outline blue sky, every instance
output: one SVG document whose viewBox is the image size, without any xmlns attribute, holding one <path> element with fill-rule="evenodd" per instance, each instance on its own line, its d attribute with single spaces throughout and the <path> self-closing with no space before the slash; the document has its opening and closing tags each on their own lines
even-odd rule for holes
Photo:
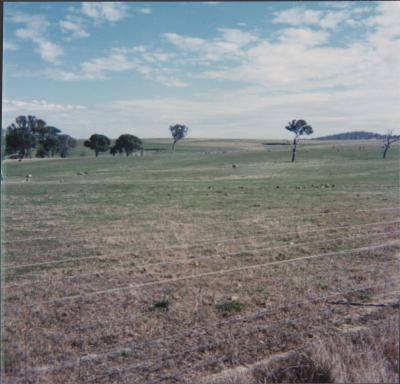
<svg viewBox="0 0 400 384">
<path fill-rule="evenodd" d="M 34 114 L 75 137 L 84 138 L 95 132 L 115 137 L 122 133 L 132 133 L 144 138 L 169 136 L 168 125 L 182 122 L 190 127 L 190 137 L 229 138 L 287 138 L 284 125 L 291 119 L 305 118 L 314 128 L 315 136 L 351 130 L 369 130 L 380 132 L 397 128 L 400 117 L 399 75 L 400 59 L 400 2 L 181 2 L 155 3 L 151 2 L 93 3 L 66 2 L 60 3 L 7 3 L 4 7 L 3 121 L 6 126 L 19 114 Z"/>
</svg>

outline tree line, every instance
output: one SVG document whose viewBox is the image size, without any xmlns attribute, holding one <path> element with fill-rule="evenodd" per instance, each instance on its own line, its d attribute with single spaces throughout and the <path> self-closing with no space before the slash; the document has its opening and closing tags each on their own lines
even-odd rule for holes
<svg viewBox="0 0 400 384">
<path fill-rule="evenodd" d="M 77 140 L 70 136 L 61 132 L 61 130 L 53 126 L 49 126 L 43 119 L 39 119 L 31 115 L 26 116 L 18 116 L 12 124 L 6 128 L 5 145 L 5 151 L 7 155 L 21 159 L 26 158 L 32 158 L 33 151 L 36 149 L 35 154 L 36 157 L 54 157 L 56 154 L 63 158 L 67 157 L 70 153 L 71 149 L 76 146 Z"/>
<path fill-rule="evenodd" d="M 113 145 L 111 145 L 111 140 L 107 136 L 100 134 L 92 134 L 88 140 L 84 141 L 84 146 L 94 151 L 96 157 L 103 152 L 108 152 L 114 156 L 117 154 L 121 155 L 124 153 L 128 156 L 135 152 L 139 151 L 143 152 L 143 141 L 136 136 L 129 134 L 123 134 L 118 137 Z"/>
<path fill-rule="evenodd" d="M 128 156 L 135 152 L 140 151 L 143 153 L 143 141 L 136 136 L 129 134 L 123 134 L 118 137 L 113 145 L 111 145 L 111 139 L 102 134 L 92 134 L 88 140 L 84 141 L 84 146 L 94 151 L 96 158 L 101 153 L 108 152 L 114 156 L 117 154 L 121 155 L 125 153 Z M 186 137 L 189 129 L 186 125 L 180 124 L 176 124 L 169 127 L 173 139 L 172 150 L 174 150 L 176 143 Z"/>
<path fill-rule="evenodd" d="M 36 148 L 35 157 L 53 157 L 58 154 L 61 157 L 67 157 L 70 153 L 71 149 L 76 146 L 77 140 L 66 134 L 62 134 L 60 129 L 53 126 L 49 126 L 45 121 L 29 114 L 28 116 L 18 116 L 12 124 L 6 129 L 6 154 L 20 159 L 32 157 L 33 150 Z M 125 154 L 128 156 L 138 151 L 143 152 L 143 143 L 141 139 L 136 136 L 129 134 L 123 134 L 118 137 L 113 145 L 107 136 L 100 134 L 92 134 L 89 139 L 84 141 L 84 146 L 94 151 L 97 158 L 100 153 L 109 152 L 112 156 Z M 291 147 L 291 162 L 295 161 L 297 150 L 297 146 L 300 140 L 301 136 L 313 134 L 313 128 L 303 119 L 289 121 L 285 128 L 295 135 Z M 180 124 L 176 124 L 169 127 L 173 139 L 172 148 L 173 151 L 177 142 L 183 139 L 187 136 L 189 129 L 186 125 Z M 385 158 L 388 150 L 393 143 L 400 140 L 400 136 L 393 135 L 393 131 L 389 131 L 383 138 L 383 153 L 382 157 Z"/>
</svg>

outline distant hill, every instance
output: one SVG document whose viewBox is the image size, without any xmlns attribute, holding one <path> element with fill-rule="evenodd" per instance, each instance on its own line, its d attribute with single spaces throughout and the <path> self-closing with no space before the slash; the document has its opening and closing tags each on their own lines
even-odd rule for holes
<svg viewBox="0 0 400 384">
<path fill-rule="evenodd" d="M 354 131 L 352 132 L 348 132 L 315 138 L 314 140 L 360 140 L 379 139 L 383 139 L 384 137 L 385 136 L 377 133 L 362 131 Z"/>
</svg>

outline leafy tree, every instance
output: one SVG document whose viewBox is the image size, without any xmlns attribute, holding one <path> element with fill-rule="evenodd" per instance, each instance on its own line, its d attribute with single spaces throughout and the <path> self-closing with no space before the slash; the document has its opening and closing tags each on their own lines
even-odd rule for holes
<svg viewBox="0 0 400 384">
<path fill-rule="evenodd" d="M 67 157 L 70 153 L 71 149 L 75 147 L 77 143 L 77 140 L 66 134 L 62 134 L 58 136 L 59 144 L 59 152 L 61 157 L 63 158 Z"/>
<path fill-rule="evenodd" d="M 28 115 L 30 116 L 19 116 L 15 119 L 15 123 L 13 123 L 7 128 L 6 139 L 6 152 L 9 154 L 14 154 L 18 153 L 20 159 L 27 157 L 31 157 L 33 148 L 35 147 L 37 142 L 37 138 L 34 131 L 34 128 L 36 117 Z"/>
<path fill-rule="evenodd" d="M 113 151 L 120 153 L 125 152 L 127 157 L 128 156 L 134 152 L 142 149 L 143 145 L 142 140 L 137 137 L 133 135 L 127 134 L 123 134 L 118 137 L 118 138 L 115 143 Z"/>
<path fill-rule="evenodd" d="M 85 146 L 95 151 L 95 156 L 98 157 L 99 153 L 108 151 L 111 143 L 110 139 L 107 136 L 99 134 L 93 134 L 89 139 L 84 142 L 84 146 Z"/>
<path fill-rule="evenodd" d="M 60 146 L 60 142 L 59 137 L 61 137 L 57 134 L 50 134 L 39 144 L 41 144 L 41 148 L 43 148 L 45 155 L 49 157 L 54 157 L 55 153 L 59 152 Z"/>
<path fill-rule="evenodd" d="M 308 123 L 304 120 L 292 120 L 292 122 L 289 122 L 287 126 L 285 128 L 291 132 L 295 133 L 295 137 L 292 144 L 292 155 L 291 162 L 295 161 L 297 146 L 300 136 L 305 135 L 309 135 L 313 133 L 313 130 L 311 126 L 307 124 Z"/>
<path fill-rule="evenodd" d="M 398 134 L 397 136 L 393 135 L 393 131 L 391 130 L 389 130 L 385 136 L 383 140 L 383 150 L 384 148 L 383 155 L 383 159 L 387 158 L 386 157 L 387 152 L 389 149 L 392 143 L 399 141 L 400 141 L 400 137 Z"/>
<path fill-rule="evenodd" d="M 35 118 L 35 116 L 30 115 L 26 116 L 18 116 L 12 124 L 7 128 L 6 139 L 6 150 L 8 154 L 18 154 L 21 159 L 25 157 L 32 157 L 32 150 L 39 145 L 38 150 L 40 149 L 39 156 L 53 156 L 58 150 L 58 136 L 61 131 L 57 128 L 52 126 L 48 126 L 44 120 Z"/>
<path fill-rule="evenodd" d="M 39 158 L 44 158 L 48 156 L 48 152 L 44 149 L 42 145 L 39 145 L 36 151 L 35 156 Z"/>
<path fill-rule="evenodd" d="M 116 146 L 114 145 L 115 146 L 111 146 L 110 149 L 110 153 L 113 157 L 114 156 L 118 153 Z"/>
<path fill-rule="evenodd" d="M 173 139 L 172 151 L 173 149 L 174 151 L 175 145 L 179 140 L 180 140 L 184 138 L 187 134 L 189 129 L 187 126 L 180 124 L 175 124 L 174 126 L 170 126 L 169 128 L 171 132 Z"/>
</svg>

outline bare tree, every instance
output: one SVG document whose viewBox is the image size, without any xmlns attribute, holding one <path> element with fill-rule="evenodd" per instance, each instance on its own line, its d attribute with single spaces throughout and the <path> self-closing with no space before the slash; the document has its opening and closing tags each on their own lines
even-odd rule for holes
<svg viewBox="0 0 400 384">
<path fill-rule="evenodd" d="M 392 143 L 396 142 L 400 140 L 400 136 L 398 134 L 397 136 L 393 135 L 393 130 L 389 130 L 383 140 L 383 150 L 384 148 L 383 155 L 383 159 L 387 158 L 386 157 L 387 152 L 389 149 Z"/>
<path fill-rule="evenodd" d="M 291 162 L 295 161 L 297 146 L 300 136 L 305 135 L 303 134 L 309 135 L 313 133 L 313 128 L 304 120 L 291 120 L 285 128 L 295 134 L 295 137 L 292 144 L 292 155 Z"/>
</svg>

